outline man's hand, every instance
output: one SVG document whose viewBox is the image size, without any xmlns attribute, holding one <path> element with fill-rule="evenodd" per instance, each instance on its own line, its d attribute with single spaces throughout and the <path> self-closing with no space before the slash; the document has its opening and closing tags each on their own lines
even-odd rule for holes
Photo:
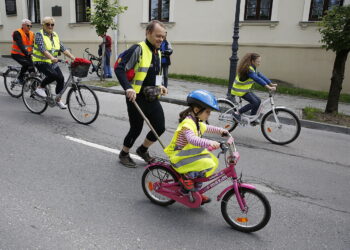
<svg viewBox="0 0 350 250">
<path fill-rule="evenodd" d="M 53 58 L 51 59 L 52 63 L 57 63 L 59 59 L 57 58 Z"/>
<path fill-rule="evenodd" d="M 169 93 L 168 92 L 168 91 L 166 87 L 162 86 L 160 86 L 161 91 L 161 95 L 164 96 Z"/>
<path fill-rule="evenodd" d="M 126 90 L 126 95 L 129 101 L 134 102 L 136 99 L 136 93 L 134 89 L 131 88 Z"/>
<path fill-rule="evenodd" d="M 279 84 L 272 83 L 268 84 L 273 87 L 277 87 L 278 85 Z"/>
</svg>

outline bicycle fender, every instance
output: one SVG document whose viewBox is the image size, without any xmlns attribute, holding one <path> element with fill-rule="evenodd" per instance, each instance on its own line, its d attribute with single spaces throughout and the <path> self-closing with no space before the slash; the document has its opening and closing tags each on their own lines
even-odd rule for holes
<svg viewBox="0 0 350 250">
<path fill-rule="evenodd" d="M 232 185 L 228 187 L 223 190 L 217 197 L 217 201 L 220 201 L 223 196 L 230 190 L 233 189 L 234 185 Z M 256 189 L 256 187 L 250 184 L 244 183 L 240 183 L 239 185 L 240 189 L 241 187 L 254 190 Z"/>
<path fill-rule="evenodd" d="M 156 161 L 156 162 L 148 164 L 149 165 L 145 166 L 145 169 L 147 169 L 154 166 L 161 166 L 166 168 L 172 172 L 174 173 L 177 178 L 180 178 L 180 176 L 168 163 L 159 161 Z"/>
</svg>

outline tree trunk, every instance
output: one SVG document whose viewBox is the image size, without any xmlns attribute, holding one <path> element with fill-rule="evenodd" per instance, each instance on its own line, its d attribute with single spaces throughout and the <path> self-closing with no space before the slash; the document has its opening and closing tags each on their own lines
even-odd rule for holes
<svg viewBox="0 0 350 250">
<path fill-rule="evenodd" d="M 342 91 L 342 83 L 344 78 L 345 66 L 349 50 L 341 50 L 337 52 L 336 53 L 336 57 L 334 63 L 331 81 L 331 84 L 328 96 L 327 107 L 326 105 L 325 113 L 337 113 L 338 111 L 338 105 L 341 89 Z"/>
<path fill-rule="evenodd" d="M 106 46 L 106 36 L 103 37 L 102 52 L 101 68 L 101 73 L 100 80 L 102 81 L 104 78 L 104 72 L 105 74 L 104 69 L 105 60 Z"/>
</svg>

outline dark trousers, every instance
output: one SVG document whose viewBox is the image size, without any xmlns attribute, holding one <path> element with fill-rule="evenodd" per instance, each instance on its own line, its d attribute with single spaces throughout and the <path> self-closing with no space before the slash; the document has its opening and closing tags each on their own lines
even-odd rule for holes
<svg viewBox="0 0 350 250">
<path fill-rule="evenodd" d="M 163 109 L 158 99 L 152 102 L 147 102 L 142 95 L 137 95 L 136 101 L 145 115 L 146 116 L 157 133 L 159 137 L 164 133 L 165 129 L 165 119 Z M 129 117 L 130 129 L 124 140 L 124 146 L 130 148 L 131 148 L 142 131 L 144 121 L 142 117 L 133 103 L 126 99 L 128 115 Z M 156 137 L 151 130 L 147 135 L 146 138 L 154 143 L 157 139 Z"/>
<path fill-rule="evenodd" d="M 36 63 L 35 65 L 39 71 L 39 72 L 43 73 L 46 77 L 42 82 L 40 86 L 44 88 L 47 84 L 53 83 L 51 82 L 55 81 L 57 82 L 56 87 L 56 94 L 59 94 L 62 89 L 63 89 L 64 83 L 64 77 L 60 69 L 57 64 L 40 63 Z"/>
<path fill-rule="evenodd" d="M 168 69 L 169 65 L 167 64 L 162 64 L 162 68 L 163 80 L 164 85 L 167 89 L 168 85 Z"/>
<path fill-rule="evenodd" d="M 34 66 L 32 61 L 30 57 L 26 57 L 18 54 L 11 54 L 11 57 L 22 66 L 20 73 L 18 77 L 18 79 L 23 80 L 25 72 L 28 70 L 30 73 L 35 72 Z"/>
<path fill-rule="evenodd" d="M 256 96 L 253 92 L 249 92 L 242 97 L 242 98 L 250 103 L 242 107 L 239 111 L 240 114 L 244 113 L 250 110 L 251 110 L 251 114 L 249 115 L 254 115 L 256 114 L 261 102 L 260 98 Z"/>
</svg>

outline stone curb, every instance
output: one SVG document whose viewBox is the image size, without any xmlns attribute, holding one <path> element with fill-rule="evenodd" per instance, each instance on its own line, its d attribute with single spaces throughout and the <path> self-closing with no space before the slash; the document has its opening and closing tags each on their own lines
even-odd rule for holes
<svg viewBox="0 0 350 250">
<path fill-rule="evenodd" d="M 329 131 L 337 133 L 350 134 L 350 128 L 343 126 L 334 125 L 306 120 L 302 120 L 301 118 L 300 122 L 302 127 L 313 129 Z M 94 90 L 107 93 L 124 95 L 124 91 L 122 90 L 118 90 L 102 87 L 97 86 L 87 85 L 88 86 Z M 169 103 L 174 104 L 186 106 L 187 105 L 185 101 L 173 98 L 166 97 L 162 97 L 161 96 L 160 101 Z"/>
</svg>

